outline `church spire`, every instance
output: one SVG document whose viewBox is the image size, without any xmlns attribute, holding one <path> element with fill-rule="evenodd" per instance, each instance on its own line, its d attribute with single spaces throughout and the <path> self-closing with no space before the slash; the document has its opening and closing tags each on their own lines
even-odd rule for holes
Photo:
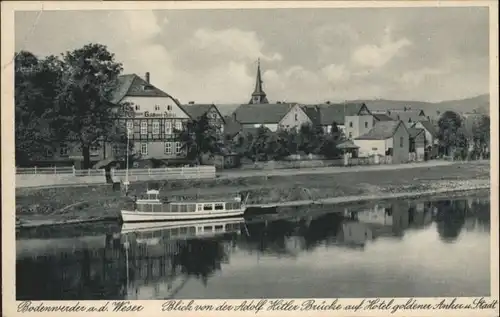
<svg viewBox="0 0 500 317">
<path fill-rule="evenodd" d="M 266 94 L 263 90 L 262 85 L 263 82 L 261 78 L 260 62 L 260 58 L 259 57 L 258 62 L 256 81 L 254 92 L 252 93 L 252 97 L 250 101 L 249 100 L 249 104 L 265 104 L 269 103 L 267 99 Z"/>
</svg>

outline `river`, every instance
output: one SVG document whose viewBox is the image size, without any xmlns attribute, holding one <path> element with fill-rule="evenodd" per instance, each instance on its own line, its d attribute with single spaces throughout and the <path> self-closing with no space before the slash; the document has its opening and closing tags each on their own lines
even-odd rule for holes
<svg viewBox="0 0 500 317">
<path fill-rule="evenodd" d="M 85 226 L 49 228 L 17 232 L 16 249 L 16 294 L 18 300 L 88 300 L 149 299 L 283 298 L 423 297 L 462 296 L 488 296 L 490 292 L 490 205 L 488 197 L 475 196 L 444 200 L 439 199 L 386 201 L 343 206 L 303 207 L 288 218 L 274 219 L 263 217 L 259 220 L 233 220 L 205 227 L 205 236 L 195 236 L 196 227 L 177 227 L 159 230 L 127 231 L 116 224 L 95 224 Z M 208 230 L 218 231 L 211 235 Z"/>
</svg>

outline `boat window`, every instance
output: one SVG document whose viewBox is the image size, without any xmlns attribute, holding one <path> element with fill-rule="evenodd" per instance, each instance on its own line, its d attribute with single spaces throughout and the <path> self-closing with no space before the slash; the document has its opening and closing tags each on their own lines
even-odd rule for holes
<svg viewBox="0 0 500 317">
<path fill-rule="evenodd" d="M 195 212 L 196 210 L 196 205 L 194 204 L 190 204 L 188 205 L 187 206 L 187 212 Z"/>
<path fill-rule="evenodd" d="M 205 232 L 211 232 L 212 231 L 212 227 L 210 226 L 205 226 L 204 229 Z"/>
<path fill-rule="evenodd" d="M 204 210 L 203 209 L 203 206 L 200 204 L 197 205 L 197 210 L 200 211 Z"/>
<path fill-rule="evenodd" d="M 231 229 L 231 224 L 229 224 L 225 225 L 225 227 L 226 231 L 230 231 Z"/>
<path fill-rule="evenodd" d="M 185 205 L 181 205 L 179 206 L 180 208 L 180 212 L 187 212 L 187 206 Z"/>
<path fill-rule="evenodd" d="M 196 234 L 196 227 L 189 227 L 188 229 L 188 233 L 191 234 Z"/>
<path fill-rule="evenodd" d="M 209 210 L 213 210 L 213 205 L 211 204 L 204 204 L 203 206 L 203 210 L 207 211 Z"/>
<path fill-rule="evenodd" d="M 215 206 L 214 209 L 217 210 L 223 210 L 224 208 L 224 204 L 222 203 L 217 203 L 213 206 Z"/>
<path fill-rule="evenodd" d="M 172 229 L 171 230 L 171 236 L 173 237 L 178 235 L 179 233 L 179 228 L 174 228 Z"/>
<path fill-rule="evenodd" d="M 215 227 L 215 231 L 222 231 L 223 230 L 223 226 L 221 225 L 216 225 Z"/>
<path fill-rule="evenodd" d="M 180 230 L 180 234 L 187 234 L 188 232 L 188 228 L 186 227 L 181 227 Z"/>
</svg>

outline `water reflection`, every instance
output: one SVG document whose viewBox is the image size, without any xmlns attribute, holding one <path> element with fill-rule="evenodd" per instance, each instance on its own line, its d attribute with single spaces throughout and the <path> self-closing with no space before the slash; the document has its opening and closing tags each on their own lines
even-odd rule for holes
<svg viewBox="0 0 500 317">
<path fill-rule="evenodd" d="M 483 241 L 489 241 L 489 200 L 476 198 L 454 200 L 418 201 L 391 201 L 368 205 L 325 207 L 307 210 L 303 216 L 273 221 L 246 221 L 239 219 L 218 223 L 161 227 L 122 228 L 122 232 L 108 232 L 95 235 L 75 237 L 77 231 L 69 229 L 68 235 L 51 238 L 45 233 L 35 238 L 27 239 L 20 234 L 17 241 L 17 256 L 16 275 L 17 299 L 50 300 L 144 299 L 179 297 L 188 283 L 196 283 L 194 293 L 211 288 L 211 280 L 230 294 L 231 285 L 223 284 L 225 272 L 241 271 L 240 267 L 250 265 L 255 278 L 266 274 L 254 259 L 269 257 L 288 263 L 313 256 L 321 249 L 363 251 L 379 239 L 391 239 L 397 243 L 413 232 L 437 233 L 437 238 L 429 243 L 458 244 L 466 232 L 486 234 Z M 337 280 L 337 287 L 347 288 L 346 292 L 352 297 L 363 291 L 347 284 L 339 286 Z M 302 283 L 308 283 L 307 276 L 299 277 L 283 269 L 283 278 L 302 279 Z M 397 261 L 408 254 L 398 254 L 398 258 L 391 258 L 388 249 L 385 261 Z M 361 261 L 355 253 L 344 253 L 354 261 Z M 334 281 L 328 281 L 325 276 L 325 285 L 315 285 L 327 289 Z M 284 289 L 274 297 L 286 296 L 288 291 Z M 256 293 L 245 293 L 247 297 L 262 297 Z M 332 293 L 324 293 L 321 297 L 330 297 Z M 322 295 L 309 293 L 303 296 Z M 217 297 L 215 292 L 208 296 Z M 329 257 L 321 261 L 331 261 Z M 366 258 L 365 262 L 373 260 Z"/>
</svg>

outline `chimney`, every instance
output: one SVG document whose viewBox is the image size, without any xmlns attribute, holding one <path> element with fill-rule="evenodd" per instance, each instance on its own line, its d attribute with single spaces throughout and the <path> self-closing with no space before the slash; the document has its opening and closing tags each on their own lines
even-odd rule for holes
<svg viewBox="0 0 500 317">
<path fill-rule="evenodd" d="M 324 103 L 329 104 L 330 104 L 330 101 L 327 101 Z"/>
<path fill-rule="evenodd" d="M 147 72 L 145 74 L 145 80 L 149 85 L 150 81 L 150 74 L 151 73 Z"/>
<path fill-rule="evenodd" d="M 192 105 L 196 103 L 194 101 L 190 101 L 189 100 L 188 104 Z"/>
</svg>

